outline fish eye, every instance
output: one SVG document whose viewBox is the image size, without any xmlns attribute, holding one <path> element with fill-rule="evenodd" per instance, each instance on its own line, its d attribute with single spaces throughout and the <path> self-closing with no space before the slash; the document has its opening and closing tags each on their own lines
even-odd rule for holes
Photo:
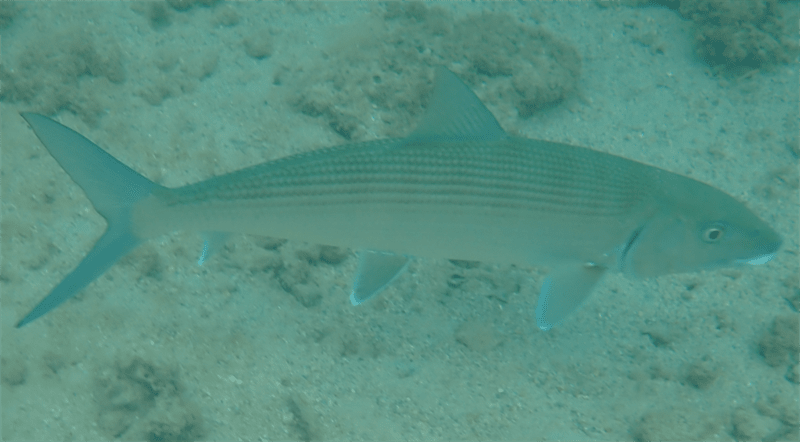
<svg viewBox="0 0 800 442">
<path fill-rule="evenodd" d="M 705 229 L 702 233 L 702 238 L 704 242 L 709 243 L 714 243 L 720 241 L 724 237 L 725 233 L 725 228 L 722 224 L 716 223 Z"/>
</svg>

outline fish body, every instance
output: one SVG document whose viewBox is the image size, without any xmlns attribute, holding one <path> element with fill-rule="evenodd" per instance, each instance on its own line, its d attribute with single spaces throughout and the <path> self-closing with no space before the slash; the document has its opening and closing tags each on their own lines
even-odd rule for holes
<svg viewBox="0 0 800 442">
<path fill-rule="evenodd" d="M 538 327 L 548 330 L 578 308 L 609 268 L 641 277 L 747 263 L 768 262 L 782 243 L 778 234 L 743 205 L 725 193 L 698 181 L 624 158 L 576 146 L 509 136 L 474 94 L 453 73 L 439 67 L 432 100 L 419 127 L 407 137 L 339 146 L 287 157 L 178 188 L 168 189 L 144 178 L 77 133 L 41 115 L 23 114 L 43 144 L 84 190 L 97 210 L 109 221 L 108 230 L 78 267 L 17 325 L 25 325 L 70 298 L 143 241 L 176 230 L 257 234 L 362 250 L 351 302 L 357 305 L 377 294 L 404 270 L 411 256 L 455 259 L 549 267 L 553 269 L 543 285 L 536 312 Z"/>
<path fill-rule="evenodd" d="M 133 215 L 139 237 L 149 237 L 180 228 L 199 231 L 227 231 L 277 237 L 365 250 L 391 251 L 403 255 L 485 261 L 509 264 L 552 265 L 555 259 L 576 257 L 591 258 L 597 250 L 610 252 L 655 211 L 650 168 L 624 159 L 562 144 L 509 137 L 487 142 L 466 141 L 404 144 L 403 140 L 377 141 L 312 153 L 301 160 L 275 161 L 154 196 L 140 203 Z"/>
</svg>

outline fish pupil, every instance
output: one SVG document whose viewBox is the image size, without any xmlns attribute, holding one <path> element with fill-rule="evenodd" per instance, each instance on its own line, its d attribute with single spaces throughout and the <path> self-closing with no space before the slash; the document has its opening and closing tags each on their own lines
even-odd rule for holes
<svg viewBox="0 0 800 442">
<path fill-rule="evenodd" d="M 710 242 L 714 242 L 718 240 L 722 237 L 723 233 L 723 232 L 720 228 L 714 227 L 715 228 L 711 228 L 706 231 L 704 237 L 706 241 Z"/>
</svg>

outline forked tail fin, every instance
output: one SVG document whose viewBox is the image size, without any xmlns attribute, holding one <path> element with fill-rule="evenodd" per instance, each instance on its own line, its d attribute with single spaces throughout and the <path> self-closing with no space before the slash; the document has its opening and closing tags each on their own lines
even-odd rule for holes
<svg viewBox="0 0 800 442">
<path fill-rule="evenodd" d="M 20 327 L 42 316 L 79 292 L 147 238 L 137 237 L 132 228 L 131 211 L 134 204 L 151 195 L 154 191 L 163 187 L 149 180 L 122 163 L 78 133 L 44 116 L 32 113 L 21 113 L 22 117 L 26 120 L 42 143 L 61 166 L 83 190 L 95 208 L 108 222 L 107 230 L 77 267 L 68 275 L 35 307 L 16 326 Z"/>
</svg>

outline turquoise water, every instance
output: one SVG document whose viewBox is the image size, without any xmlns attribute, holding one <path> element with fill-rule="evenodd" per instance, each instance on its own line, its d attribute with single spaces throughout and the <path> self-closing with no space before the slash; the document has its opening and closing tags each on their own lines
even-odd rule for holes
<svg viewBox="0 0 800 442">
<path fill-rule="evenodd" d="M 798 78 L 796 54 L 770 67 L 710 67 L 696 55 L 695 24 L 666 8 L 599 7 L 595 4 L 443 4 L 433 7 L 341 3 L 196 5 L 181 11 L 167 6 L 116 4 L 24 4 L 2 11 L 2 290 L 2 438 L 52 440 L 159 439 L 260 440 L 487 440 L 673 440 L 798 439 L 797 310 L 800 299 L 798 276 Z M 21 330 L 12 326 L 76 265 L 103 231 L 104 221 L 36 139 L 16 112 L 33 111 L 55 116 L 149 178 L 168 186 L 177 186 L 291 154 L 327 146 L 409 133 L 425 106 L 435 64 L 445 64 L 466 80 L 507 130 L 529 137 L 582 145 L 641 161 L 709 183 L 746 203 L 784 236 L 784 247 L 768 265 L 635 280 L 612 274 L 572 318 L 545 334 L 537 329 L 533 313 L 539 287 L 548 270 L 418 259 L 381 297 L 354 309 L 347 300 L 356 264 L 354 256 L 303 244 L 236 235 L 201 268 L 195 264 L 203 246 L 201 236 L 182 232 L 151 241 L 120 262 L 79 296 Z M 785 21 L 797 24 L 797 2 L 777 5 Z M 788 49 L 776 42 L 778 56 Z"/>
</svg>

